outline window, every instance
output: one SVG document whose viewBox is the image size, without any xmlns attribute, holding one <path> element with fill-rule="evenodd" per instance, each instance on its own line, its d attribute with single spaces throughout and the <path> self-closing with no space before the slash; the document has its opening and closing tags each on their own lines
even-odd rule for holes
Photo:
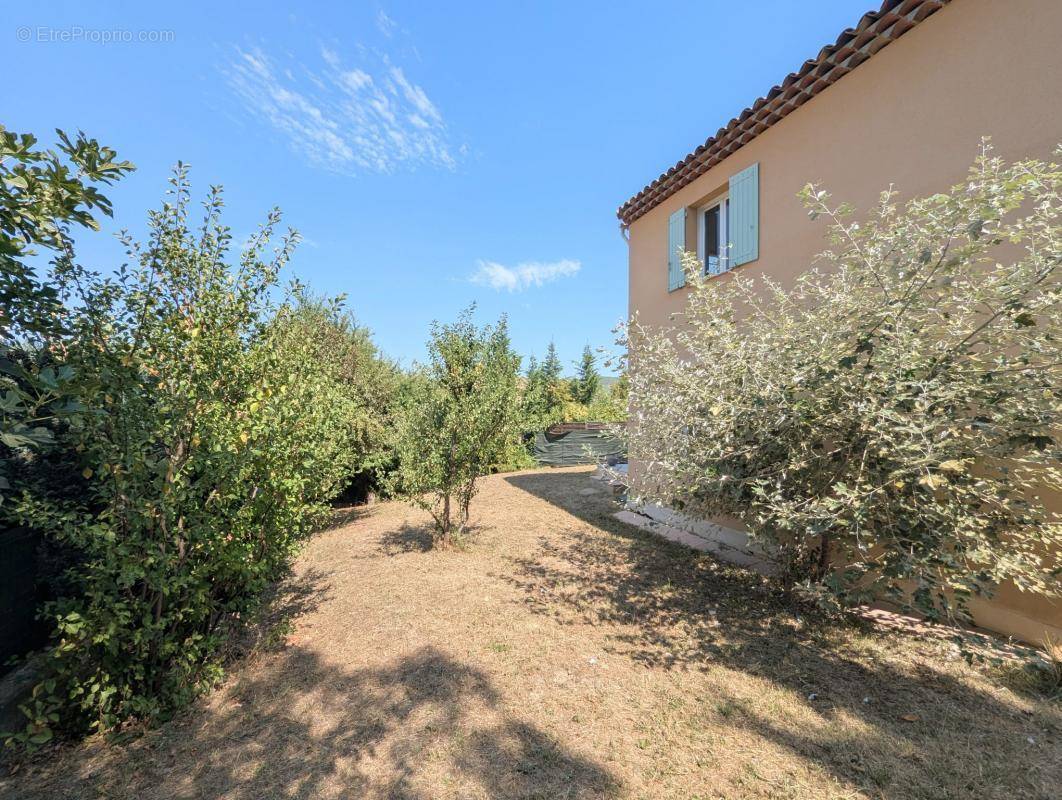
<svg viewBox="0 0 1062 800">
<path fill-rule="evenodd" d="M 686 279 L 679 254 L 688 248 L 695 249 L 705 275 L 714 276 L 759 259 L 760 204 L 759 199 L 759 163 L 757 162 L 731 176 L 726 185 L 717 187 L 722 194 L 701 205 L 676 208 L 668 217 L 667 242 L 667 291 L 672 292 L 686 286 Z M 695 247 L 691 241 L 695 222 L 696 238 Z"/>
<path fill-rule="evenodd" d="M 729 198 L 714 199 L 711 204 L 698 209 L 698 255 L 704 265 L 705 275 L 714 275 L 727 271 L 729 267 Z"/>
</svg>

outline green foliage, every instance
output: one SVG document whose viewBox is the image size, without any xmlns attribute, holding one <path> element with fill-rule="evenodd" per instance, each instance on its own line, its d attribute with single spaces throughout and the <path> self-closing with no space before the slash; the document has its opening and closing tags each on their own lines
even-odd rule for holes
<svg viewBox="0 0 1062 800">
<path fill-rule="evenodd" d="M 564 403 L 558 410 L 555 421 L 582 422 L 621 422 L 627 419 L 628 389 L 627 379 L 624 373 L 612 386 L 608 392 L 597 391 L 590 402 L 585 404 L 572 399 Z M 573 380 L 568 385 L 574 385 L 578 382 Z"/>
<path fill-rule="evenodd" d="M 520 417 L 523 427 L 530 431 L 545 427 L 550 416 L 549 388 L 545 374 L 534 356 L 530 356 L 529 362 L 520 398 Z"/>
<path fill-rule="evenodd" d="M 1031 160 L 1008 165 L 984 151 L 963 183 L 948 192 L 898 205 L 890 189 L 864 224 L 849 220 L 849 209 L 832 207 L 828 194 L 810 185 L 803 194 L 811 215 L 831 218 L 831 250 L 823 255 L 825 270 L 805 273 L 789 290 L 765 278 L 703 279 L 692 254 L 685 260 L 692 290 L 682 329 L 652 330 L 633 321 L 629 334 L 633 409 L 630 452 L 641 463 L 632 492 L 642 499 L 665 502 L 694 515 L 737 514 L 779 553 L 789 581 L 825 602 L 847 605 L 885 597 L 937 620 L 969 621 L 967 601 L 1011 580 L 1021 591 L 1059 595 L 1056 555 L 1062 546 L 1062 524 L 1042 499 L 1062 488 L 1058 440 L 1062 320 L 1059 166 Z"/>
<path fill-rule="evenodd" d="M 547 354 L 542 364 L 542 374 L 546 389 L 546 416 L 551 419 L 562 413 L 563 407 L 573 401 L 570 383 L 561 376 L 562 367 L 556 349 L 555 344 L 551 341 L 547 350 Z"/>
<path fill-rule="evenodd" d="M 575 401 L 581 404 L 589 406 L 595 401 L 600 389 L 600 377 L 596 367 L 596 358 L 589 345 L 585 345 L 580 361 L 576 363 L 577 375 L 572 384 L 572 394 Z"/>
<path fill-rule="evenodd" d="M 490 467 L 490 473 L 502 473 L 535 468 L 538 464 L 531 452 L 532 440 L 526 435 L 518 432 L 504 444 L 496 460 Z"/>
<path fill-rule="evenodd" d="M 625 416 L 629 399 L 630 383 L 628 373 L 624 370 L 610 388 L 609 393 L 609 400 L 612 405 L 622 410 Z"/>
<path fill-rule="evenodd" d="M 129 163 L 116 161 L 116 153 L 81 134 L 73 141 L 60 130 L 58 150 L 35 150 L 36 138 L 29 134 L 15 134 L 0 126 L 0 498 L 10 489 L 14 464 L 23 469 L 27 454 L 49 446 L 54 440 L 53 424 L 80 409 L 70 399 L 67 388 L 74 375 L 69 365 L 62 364 L 50 350 L 63 327 L 63 310 L 55 286 L 40 279 L 30 261 L 44 250 L 52 252 L 55 269 L 68 267 L 73 255 L 69 229 L 76 226 L 99 229 L 93 212 L 110 216 L 111 204 L 93 184 L 110 184 L 134 168 Z"/>
<path fill-rule="evenodd" d="M 555 343 L 551 341 L 548 347 L 546 356 L 543 361 L 541 369 L 543 379 L 547 386 L 553 386 L 561 382 L 562 366 L 556 348 Z"/>
<path fill-rule="evenodd" d="M 525 432 L 545 429 L 555 423 L 567 421 L 597 421 L 618 422 L 626 419 L 627 407 L 627 384 L 625 376 L 607 393 L 601 391 L 601 380 L 596 367 L 596 359 L 589 345 L 584 349 L 576 379 L 567 380 L 561 377 L 561 365 L 555 346 L 552 342 L 541 365 L 532 357 L 524 380 L 520 406 L 521 426 Z"/>
<path fill-rule="evenodd" d="M 629 386 L 626 373 L 622 373 L 612 385 L 607 393 L 599 393 L 588 407 L 588 414 L 587 421 L 622 422 L 627 419 Z"/>
<path fill-rule="evenodd" d="M 370 332 L 334 301 L 303 297 L 290 320 L 295 339 L 301 339 L 314 349 L 309 358 L 330 364 L 335 379 L 343 388 L 342 403 L 331 410 L 338 426 L 344 427 L 351 474 L 365 474 L 372 486 L 381 485 L 395 465 L 395 431 L 398 397 L 404 377 L 396 364 L 385 358 L 372 340 Z"/>
<path fill-rule="evenodd" d="M 406 499 L 430 512 L 435 524 L 436 543 L 447 547 L 460 537 L 468 525 L 470 504 L 476 492 L 476 480 L 503 459 L 518 430 L 517 376 L 520 361 L 511 348 L 506 319 L 502 317 L 496 326 L 477 327 L 472 320 L 473 305 L 454 324 L 432 326 L 429 363 L 411 385 L 402 414 L 398 446 L 399 458 L 397 489 Z"/>
<path fill-rule="evenodd" d="M 539 364 L 533 355 L 529 360 L 529 364 L 520 399 L 520 424 L 523 431 L 541 430 L 562 419 L 565 405 L 571 403 L 571 395 L 568 383 L 561 376 L 561 365 L 555 344 L 551 341 L 545 359 Z"/>
<path fill-rule="evenodd" d="M 78 549 L 85 556 L 72 573 L 78 591 L 47 606 L 57 632 L 47 654 L 49 676 L 36 691 L 25 741 L 36 742 L 53 730 L 105 730 L 131 718 L 158 719 L 191 699 L 220 676 L 218 653 L 227 629 L 254 609 L 261 591 L 284 573 L 299 543 L 326 517 L 328 501 L 364 453 L 355 445 L 360 399 L 347 390 L 345 361 L 327 358 L 343 319 L 337 303 L 307 300 L 296 285 L 278 307 L 271 298 L 298 237 L 290 231 L 267 256 L 281 217 L 274 210 L 234 265 L 229 262 L 230 233 L 221 223 L 221 190 L 211 190 L 199 227 L 191 228 L 187 174 L 179 165 L 168 204 L 150 216 L 151 239 L 143 245 L 127 240 L 132 265 L 108 279 L 85 271 L 70 261 L 55 273 L 60 293 L 72 294 L 77 302 L 68 308 L 63 348 L 72 376 L 67 394 L 86 411 L 70 416 L 58 444 L 77 458 L 78 496 L 26 492 L 17 506 L 22 522 Z"/>
</svg>

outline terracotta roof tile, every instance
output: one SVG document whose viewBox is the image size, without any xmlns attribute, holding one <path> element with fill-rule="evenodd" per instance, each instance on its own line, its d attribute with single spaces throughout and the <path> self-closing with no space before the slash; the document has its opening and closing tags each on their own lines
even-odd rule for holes
<svg viewBox="0 0 1062 800">
<path fill-rule="evenodd" d="M 627 226 L 773 125 L 811 98 L 850 72 L 873 55 L 952 0 L 885 0 L 879 10 L 866 13 L 856 26 L 843 31 L 834 44 L 822 48 L 817 57 L 806 61 L 798 71 L 790 74 L 715 134 L 620 207 L 616 213 L 623 225 Z"/>
</svg>

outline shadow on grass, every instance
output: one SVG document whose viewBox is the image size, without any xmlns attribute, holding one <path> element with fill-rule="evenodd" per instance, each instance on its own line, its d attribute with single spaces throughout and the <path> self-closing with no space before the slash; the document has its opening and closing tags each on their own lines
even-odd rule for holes
<svg viewBox="0 0 1062 800">
<path fill-rule="evenodd" d="M 346 527 L 371 515 L 375 506 L 366 504 L 334 508 L 331 514 L 331 519 L 316 532 L 318 534 Z"/>
<path fill-rule="evenodd" d="M 421 800 L 443 796 L 601 798 L 615 793 L 617 781 L 605 768 L 569 752 L 543 731 L 499 709 L 499 697 L 485 674 L 431 648 L 424 648 L 384 669 L 342 670 L 301 649 L 287 649 L 247 672 L 221 702 L 193 710 L 125 748 L 110 747 L 78 764 L 76 752 L 66 760 L 64 773 L 45 781 L 26 772 L 21 787 L 17 775 L 0 782 L 0 797 L 218 798 L 253 800 L 268 797 L 379 797 Z"/>
<path fill-rule="evenodd" d="M 124 746 L 108 746 L 98 742 L 53 757 L 41 775 L 31 767 L 0 779 L 0 797 L 11 798 L 217 798 L 248 800 L 270 797 L 363 797 L 426 800 L 441 797 L 540 798 L 601 798 L 615 796 L 620 783 L 608 769 L 564 748 L 556 739 L 510 712 L 485 673 L 429 646 L 381 668 L 343 669 L 310 651 L 292 647 L 261 656 L 239 672 L 232 687 L 194 706 L 169 723 Z"/>
<path fill-rule="evenodd" d="M 410 552 L 428 552 L 434 548 L 434 529 L 429 525 L 412 525 L 404 521 L 397 529 L 385 532 L 380 538 L 381 547 L 389 555 Z"/>
<path fill-rule="evenodd" d="M 395 555 L 414 552 L 425 553 L 435 549 L 447 549 L 435 540 L 436 531 L 431 524 L 414 525 L 403 521 L 396 529 L 387 531 L 380 536 L 380 546 L 387 555 Z M 483 530 L 483 526 L 469 524 L 461 535 L 450 547 L 455 550 L 461 550 L 470 545 Z"/>
<path fill-rule="evenodd" d="M 555 505 L 600 530 L 581 528 L 546 542 L 531 558 L 517 559 L 507 579 L 522 590 L 526 606 L 563 624 L 607 625 L 610 652 L 652 668 L 704 671 L 718 695 L 712 702 L 733 708 L 726 726 L 748 730 L 823 767 L 841 781 L 885 798 L 958 796 L 1048 798 L 1062 785 L 1062 716 L 1056 706 L 1023 704 L 945 668 L 937 656 L 918 656 L 919 645 L 895 634 L 800 618 L 780 601 L 766 579 L 621 523 L 612 516 L 619 507 L 604 494 L 580 494 L 588 484 L 586 473 L 537 473 L 507 477 L 508 483 Z M 781 692 L 787 708 L 766 715 L 747 697 L 753 686 L 746 676 L 757 676 Z M 785 720 L 789 711 L 813 712 L 821 724 L 810 727 Z"/>
<path fill-rule="evenodd" d="M 247 624 L 234 628 L 222 651 L 222 661 L 234 662 L 255 652 L 274 649 L 284 641 L 298 617 L 312 612 L 332 597 L 332 587 L 326 581 L 326 574 L 314 568 L 297 575 L 293 573 L 275 584 L 262 599 L 262 606 Z"/>
</svg>

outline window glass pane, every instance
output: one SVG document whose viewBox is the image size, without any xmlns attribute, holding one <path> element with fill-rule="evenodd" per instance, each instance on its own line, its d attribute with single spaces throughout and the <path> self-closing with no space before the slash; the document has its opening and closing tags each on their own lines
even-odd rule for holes
<svg viewBox="0 0 1062 800">
<path fill-rule="evenodd" d="M 710 257 L 719 257 L 719 207 L 715 206 L 705 213 L 705 241 L 706 255 Z"/>
<path fill-rule="evenodd" d="M 720 269 L 720 205 L 707 209 L 704 213 L 704 260 L 705 272 L 710 275 L 718 273 Z"/>
</svg>

